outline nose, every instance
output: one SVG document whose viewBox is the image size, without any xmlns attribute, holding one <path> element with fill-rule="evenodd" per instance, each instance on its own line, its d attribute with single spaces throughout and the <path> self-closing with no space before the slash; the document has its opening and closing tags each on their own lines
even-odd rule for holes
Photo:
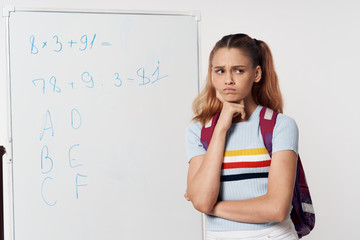
<svg viewBox="0 0 360 240">
<path fill-rule="evenodd" d="M 229 72 L 227 72 L 225 76 L 225 84 L 228 85 L 234 85 L 235 82 L 233 81 L 232 74 Z"/>
</svg>

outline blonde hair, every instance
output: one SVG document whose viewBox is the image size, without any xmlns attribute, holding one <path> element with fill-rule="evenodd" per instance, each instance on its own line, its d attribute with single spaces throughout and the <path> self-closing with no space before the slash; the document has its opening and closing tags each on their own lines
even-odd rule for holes
<svg viewBox="0 0 360 240">
<path fill-rule="evenodd" d="M 208 73 L 205 87 L 203 89 L 194 101 L 193 104 L 193 109 L 195 116 L 192 120 L 199 121 L 204 125 L 217 113 L 221 111 L 222 107 L 222 103 L 216 98 L 216 92 L 211 80 L 212 78 L 212 63 L 213 57 L 217 50 L 224 48 L 235 48 L 240 50 L 246 54 L 250 59 L 254 68 L 259 65 L 262 71 L 262 78 L 258 83 L 254 83 L 252 87 L 252 96 L 256 104 L 270 108 L 277 112 L 282 113 L 283 111 L 283 102 L 278 80 L 275 70 L 271 52 L 267 44 L 263 41 L 254 39 L 245 34 L 234 34 L 225 36 L 216 43 L 210 54 L 209 58 Z"/>
</svg>

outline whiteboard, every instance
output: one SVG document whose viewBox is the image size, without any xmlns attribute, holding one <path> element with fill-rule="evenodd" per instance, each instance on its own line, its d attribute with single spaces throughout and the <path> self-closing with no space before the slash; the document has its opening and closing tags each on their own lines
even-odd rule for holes
<svg viewBox="0 0 360 240">
<path fill-rule="evenodd" d="M 195 15 L 144 13 L 38 11 L 13 11 L 8 16 L 9 56 L 9 72 L 13 177 L 13 228 L 15 240 L 76 239 L 201 239 L 201 217 L 183 197 L 186 186 L 185 131 L 191 116 L 191 104 L 198 91 L 198 21 Z"/>
</svg>

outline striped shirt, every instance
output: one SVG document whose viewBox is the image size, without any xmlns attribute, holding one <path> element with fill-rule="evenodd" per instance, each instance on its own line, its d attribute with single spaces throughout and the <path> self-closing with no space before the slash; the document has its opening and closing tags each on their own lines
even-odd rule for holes
<svg viewBox="0 0 360 240">
<path fill-rule="evenodd" d="M 268 176 L 271 159 L 264 145 L 259 124 L 259 119 L 260 111 L 262 107 L 258 106 L 247 121 L 238 123 L 233 123 L 229 129 L 226 136 L 224 159 L 222 164 L 220 190 L 218 200 L 241 200 L 253 198 L 266 194 L 267 190 Z M 292 150 L 297 153 L 298 145 L 298 130 L 295 121 L 283 114 L 279 114 L 275 126 L 273 136 L 273 153 L 284 150 Z M 277 223 L 246 223 L 233 221 L 213 216 L 206 215 L 206 229 L 210 231 L 227 231 L 263 229 L 271 226 Z M 200 142 L 200 137 L 202 125 L 198 122 L 192 122 L 188 128 L 186 138 L 186 142 L 188 161 L 192 158 L 207 153 Z"/>
<path fill-rule="evenodd" d="M 225 151 L 224 158 L 222 166 L 222 171 L 221 182 L 242 180 L 258 178 L 267 178 L 268 174 L 268 168 L 270 167 L 271 159 L 268 152 L 265 148 L 257 148 L 253 149 L 231 150 Z M 249 169 L 255 169 L 257 172 L 248 172 Z M 232 169 L 236 172 L 229 170 L 227 169 Z"/>
</svg>

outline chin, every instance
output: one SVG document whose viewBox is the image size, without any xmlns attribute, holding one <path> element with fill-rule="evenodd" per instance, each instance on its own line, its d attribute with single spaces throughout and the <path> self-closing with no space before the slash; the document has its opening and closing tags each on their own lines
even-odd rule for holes
<svg viewBox="0 0 360 240">
<path fill-rule="evenodd" d="M 236 97 L 225 97 L 227 98 L 223 98 L 228 102 L 239 102 L 243 99 L 242 98 Z"/>
</svg>

